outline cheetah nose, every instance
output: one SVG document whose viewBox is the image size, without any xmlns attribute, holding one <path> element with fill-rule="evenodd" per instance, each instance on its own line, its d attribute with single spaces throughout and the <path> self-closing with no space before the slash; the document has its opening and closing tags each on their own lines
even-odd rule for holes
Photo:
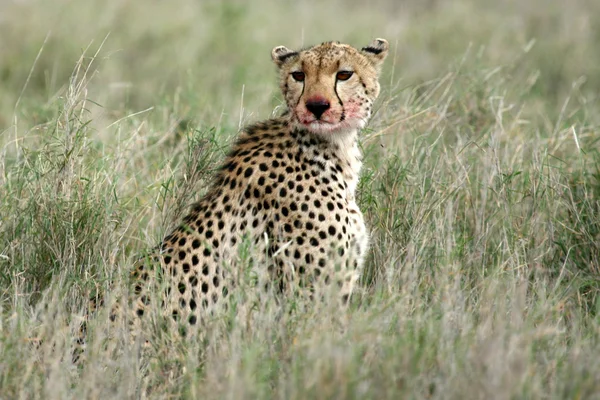
<svg viewBox="0 0 600 400">
<path fill-rule="evenodd" d="M 322 114 L 330 108 L 330 104 L 327 100 L 323 100 L 319 99 L 320 100 L 310 100 L 306 102 L 306 108 L 318 119 L 320 118 Z"/>
</svg>

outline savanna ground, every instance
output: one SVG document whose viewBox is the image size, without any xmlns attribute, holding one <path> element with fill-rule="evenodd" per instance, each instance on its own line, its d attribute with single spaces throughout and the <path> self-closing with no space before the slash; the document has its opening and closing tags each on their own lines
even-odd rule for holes
<svg viewBox="0 0 600 400">
<path fill-rule="evenodd" d="M 0 7 L 0 398 L 97 398 L 174 397 L 223 398 L 472 398 L 600 398 L 600 12 L 597 0 L 368 1 L 226 2 L 168 1 L 3 1 Z M 361 285 L 348 313 L 325 310 L 279 314 L 276 309 L 262 313 L 251 329 L 242 328 L 234 318 L 214 322 L 208 341 L 172 344 L 169 333 L 158 330 L 148 358 L 118 330 L 108 342 L 103 313 L 89 322 L 86 361 L 78 366 L 70 362 L 73 335 L 83 318 L 88 298 L 122 292 L 133 260 L 157 244 L 204 187 L 241 125 L 268 117 L 282 102 L 269 54 L 272 47 L 282 44 L 292 48 L 334 39 L 361 46 L 376 37 L 388 38 L 392 49 L 382 74 L 382 92 L 374 119 L 360 138 L 366 159 L 358 198 L 372 233 L 372 246 Z"/>
</svg>

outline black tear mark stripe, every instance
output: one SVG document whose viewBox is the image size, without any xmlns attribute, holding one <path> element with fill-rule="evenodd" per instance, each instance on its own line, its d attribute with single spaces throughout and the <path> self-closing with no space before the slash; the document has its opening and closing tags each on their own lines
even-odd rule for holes
<svg viewBox="0 0 600 400">
<path fill-rule="evenodd" d="M 382 49 L 369 46 L 367 47 L 362 48 L 363 51 L 369 52 L 377 55 L 381 53 L 383 51 Z"/>
<path fill-rule="evenodd" d="M 342 115 L 340 119 L 340 122 L 344 120 L 345 118 L 345 116 L 344 105 L 338 93 L 337 88 L 338 81 L 337 76 L 336 74 L 336 81 L 334 87 L 334 91 L 339 103 L 342 108 Z M 339 67 L 340 63 L 338 59 L 337 66 L 336 70 L 337 68 L 339 71 Z"/>
<path fill-rule="evenodd" d="M 298 102 L 297 100 L 295 107 L 294 105 L 294 109 L 298 106 L 302 98 L 305 88 L 305 81 L 306 80 L 302 81 L 302 90 L 300 95 L 298 98 Z M 302 71 L 304 71 L 304 61 L 303 63 L 302 61 L 301 66 Z M 298 119 L 297 116 L 296 118 Z"/>
</svg>

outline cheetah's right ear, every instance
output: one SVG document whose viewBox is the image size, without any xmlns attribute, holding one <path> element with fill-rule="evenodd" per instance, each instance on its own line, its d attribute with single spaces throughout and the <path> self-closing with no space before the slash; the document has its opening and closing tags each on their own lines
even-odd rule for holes
<svg viewBox="0 0 600 400">
<path fill-rule="evenodd" d="M 379 67 L 386 57 L 388 53 L 389 48 L 389 44 L 385 39 L 377 38 L 371 42 L 368 46 L 362 48 L 361 53 L 368 58 L 370 62 L 377 67 Z"/>
<path fill-rule="evenodd" d="M 288 59 L 297 55 L 298 55 L 298 52 L 289 49 L 284 46 L 276 46 L 272 51 L 271 55 L 273 60 L 277 66 L 279 66 L 283 65 L 286 61 Z"/>
</svg>

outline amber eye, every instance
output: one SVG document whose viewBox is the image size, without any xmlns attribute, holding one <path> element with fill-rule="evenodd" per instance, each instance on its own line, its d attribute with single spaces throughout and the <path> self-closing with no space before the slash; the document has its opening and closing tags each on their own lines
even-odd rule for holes
<svg viewBox="0 0 600 400">
<path fill-rule="evenodd" d="M 339 71 L 336 76 L 337 80 L 339 80 L 343 81 L 347 80 L 353 75 L 353 71 Z"/>
<path fill-rule="evenodd" d="M 292 76 L 295 80 L 300 82 L 304 81 L 305 77 L 305 76 L 304 72 L 298 71 L 294 72 L 292 72 Z"/>
</svg>

